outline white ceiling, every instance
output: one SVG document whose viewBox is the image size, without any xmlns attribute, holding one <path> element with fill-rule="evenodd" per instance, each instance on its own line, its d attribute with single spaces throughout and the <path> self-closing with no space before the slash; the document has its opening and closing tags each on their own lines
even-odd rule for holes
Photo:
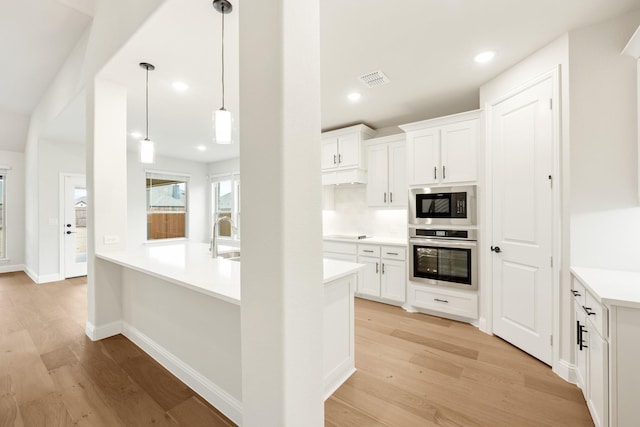
<svg viewBox="0 0 640 427">
<path fill-rule="evenodd" d="M 90 11 L 94 0 L 0 0 L 0 77 L 0 150 L 23 151 L 26 139 L 29 117 L 60 67 L 91 20 L 88 15 L 75 8 L 82 5 L 85 12 Z"/>
<path fill-rule="evenodd" d="M 408 0 L 392 3 L 381 0 L 353 1 L 321 0 L 321 36 L 322 130 L 363 122 L 376 129 L 478 108 L 478 87 L 567 31 L 601 21 L 640 7 L 640 0 Z M 211 112 L 220 107 L 220 15 L 213 9 L 209 0 L 168 0 L 160 9 L 104 69 L 102 76 L 128 86 L 128 128 L 144 132 L 144 71 L 137 64 L 144 61 L 153 63 L 158 68 L 150 74 L 150 136 L 157 144 L 159 154 L 207 162 L 237 156 L 238 146 L 225 147 L 212 144 Z M 240 0 L 236 0 L 234 13 L 226 16 L 226 107 L 237 115 L 238 82 L 237 77 L 237 18 Z M 82 106 L 77 102 L 61 115 L 61 122 L 52 126 L 59 138 L 81 138 L 83 131 L 69 131 Z M 392 80 L 388 85 L 368 89 L 356 80 L 359 75 L 380 69 Z M 488 48 L 497 51 L 495 61 L 480 66 L 471 60 L 475 54 Z M 179 95 L 170 87 L 174 80 L 185 81 L 191 88 Z M 354 89 L 362 92 L 362 99 L 357 103 L 350 103 L 345 96 Z M 56 3 L 52 0 L 20 0 L 29 3 Z M 207 152 L 198 152 L 195 147 L 200 144 L 207 145 Z M 130 137 L 130 149 L 136 149 L 136 141 Z M 0 85 L 0 98 L 4 99 L 4 89 Z M 66 2 L 81 2 L 86 0 L 59 0 Z"/>
</svg>

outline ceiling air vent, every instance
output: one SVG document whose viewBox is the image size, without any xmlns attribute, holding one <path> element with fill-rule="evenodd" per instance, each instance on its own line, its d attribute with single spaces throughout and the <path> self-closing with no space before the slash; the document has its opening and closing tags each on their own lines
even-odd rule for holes
<svg viewBox="0 0 640 427">
<path fill-rule="evenodd" d="M 365 86 L 370 88 L 382 85 L 390 82 L 389 78 L 380 70 L 367 73 L 358 77 L 358 80 L 362 82 Z"/>
</svg>

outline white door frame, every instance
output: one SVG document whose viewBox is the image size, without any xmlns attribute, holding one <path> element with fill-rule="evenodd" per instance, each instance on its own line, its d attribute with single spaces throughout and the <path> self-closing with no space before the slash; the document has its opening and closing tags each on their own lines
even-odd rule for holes
<svg viewBox="0 0 640 427">
<path fill-rule="evenodd" d="M 555 372 L 557 364 L 560 360 L 560 347 L 561 327 L 560 323 L 561 279 L 562 252 L 561 189 L 561 139 L 560 64 L 557 67 L 543 74 L 513 90 L 485 104 L 485 142 L 484 147 L 485 151 L 484 192 L 484 214 L 479 226 L 484 232 L 484 239 L 479 243 L 483 249 L 480 253 L 480 265 L 482 269 L 481 302 L 482 320 L 479 327 L 486 333 L 493 334 L 493 266 L 492 259 L 488 252 L 493 234 L 493 225 L 491 219 L 493 215 L 493 148 L 491 143 L 493 110 L 496 105 L 509 98 L 551 77 L 552 83 L 552 103 L 553 131 L 552 152 L 553 158 L 552 201 L 553 205 L 552 216 L 552 250 L 553 262 L 552 271 L 553 281 L 552 285 L 553 307 L 552 332 L 553 336 L 552 357 L 552 367 Z"/>
<path fill-rule="evenodd" d="M 59 212 L 58 221 L 59 231 L 58 235 L 59 245 L 59 270 L 60 280 L 64 280 L 66 278 L 65 265 L 65 241 L 64 236 L 65 224 L 65 181 L 67 177 L 82 177 L 86 178 L 86 174 L 74 173 L 65 173 L 61 172 L 59 175 Z"/>
</svg>

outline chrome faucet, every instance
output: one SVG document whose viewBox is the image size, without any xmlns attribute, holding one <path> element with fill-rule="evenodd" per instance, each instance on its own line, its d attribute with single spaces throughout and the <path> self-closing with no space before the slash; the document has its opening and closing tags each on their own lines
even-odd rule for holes
<svg viewBox="0 0 640 427">
<path fill-rule="evenodd" d="M 230 224 L 231 228 L 232 235 L 236 232 L 236 227 L 234 223 L 230 218 L 224 216 L 220 216 L 214 223 L 213 228 L 213 233 L 210 248 L 211 253 L 213 258 L 215 258 L 218 256 L 217 239 L 217 232 L 218 224 L 223 221 L 227 221 Z"/>
</svg>

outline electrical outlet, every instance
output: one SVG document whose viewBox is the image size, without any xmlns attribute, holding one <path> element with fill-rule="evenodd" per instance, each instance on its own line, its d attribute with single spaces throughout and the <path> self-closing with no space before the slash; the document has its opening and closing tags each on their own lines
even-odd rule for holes
<svg viewBox="0 0 640 427">
<path fill-rule="evenodd" d="M 119 236 L 115 235 L 104 235 L 103 237 L 103 241 L 105 245 L 111 244 L 115 244 L 119 243 Z"/>
</svg>

